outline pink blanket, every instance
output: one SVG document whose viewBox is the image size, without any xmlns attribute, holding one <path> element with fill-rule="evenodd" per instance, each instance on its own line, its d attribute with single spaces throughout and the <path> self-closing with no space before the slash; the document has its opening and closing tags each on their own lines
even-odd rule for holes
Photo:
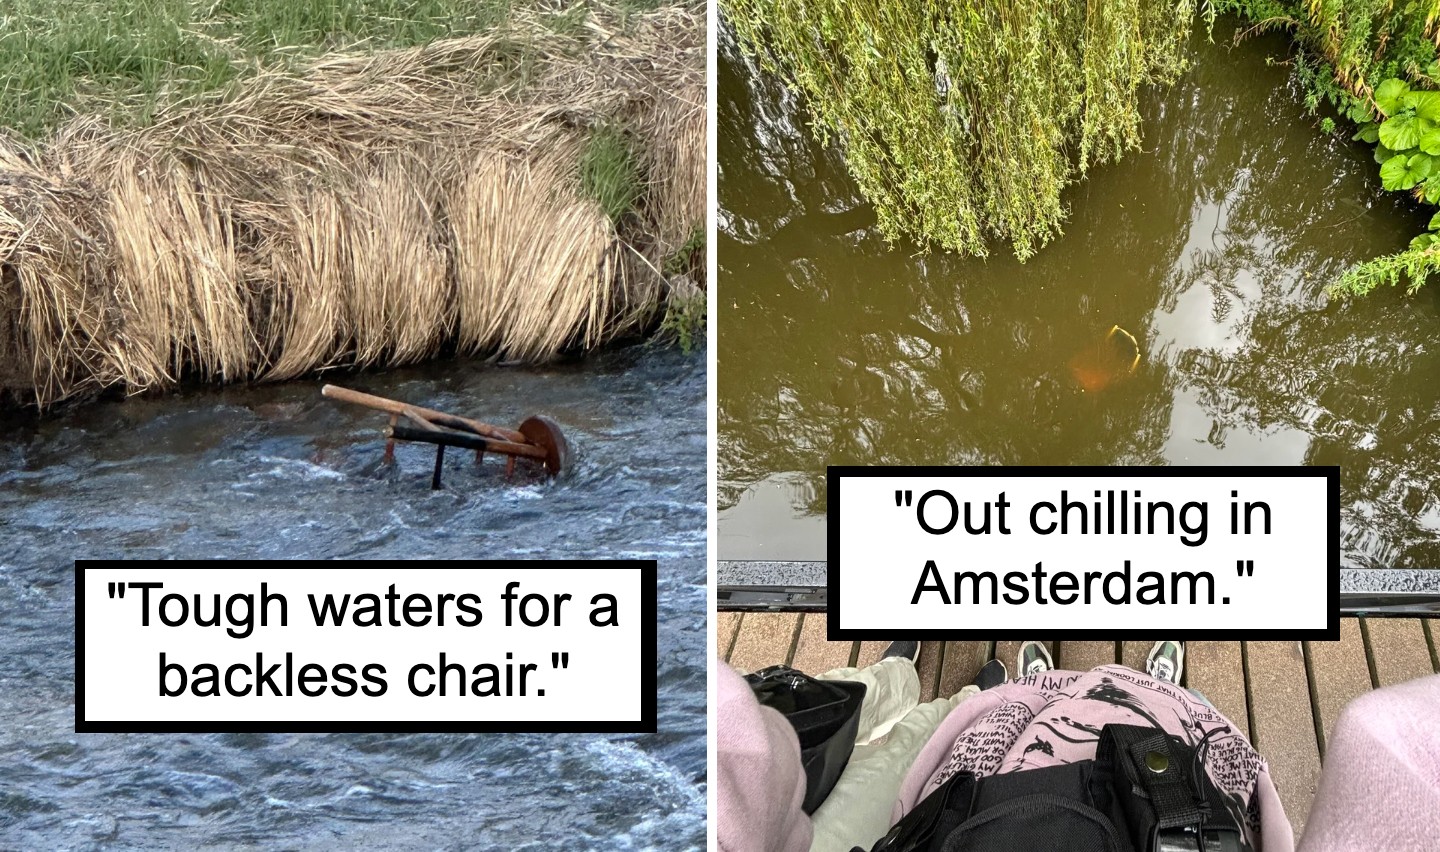
<svg viewBox="0 0 1440 852">
<path fill-rule="evenodd" d="M 1342 712 L 1327 746 L 1324 769 L 1301 842 L 1299 852 L 1348 852 L 1352 850 L 1440 850 L 1440 676 L 1431 676 L 1372 692 L 1352 701 Z"/>
</svg>

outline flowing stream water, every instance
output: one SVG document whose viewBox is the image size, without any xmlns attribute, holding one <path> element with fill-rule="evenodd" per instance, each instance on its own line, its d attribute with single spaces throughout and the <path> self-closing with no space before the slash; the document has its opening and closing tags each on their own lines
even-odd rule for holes
<svg viewBox="0 0 1440 852">
<path fill-rule="evenodd" d="M 382 373 L 327 376 L 330 382 L 510 426 L 537 412 L 560 422 L 572 446 L 571 472 L 553 483 L 520 471 L 510 484 L 494 456 L 476 470 L 470 453 L 450 451 L 443 491 L 429 489 L 433 447 L 401 444 L 394 467 L 381 464 L 385 414 L 323 400 L 314 380 L 97 403 L 42 419 L 14 414 L 5 419 L 0 459 L 0 849 L 314 848 L 477 849 L 697 849 L 705 846 L 706 678 L 706 387 L 704 357 L 642 346 L 609 351 L 574 363 L 527 370 L 454 360 Z M 78 735 L 74 733 L 74 558 L 413 558 L 415 559 L 623 557 L 659 560 L 659 733 L 651 735 L 321 735 Z"/>
<path fill-rule="evenodd" d="M 987 260 L 886 245 L 837 152 L 814 141 L 802 103 L 740 56 L 728 31 L 721 34 L 718 100 L 720 191 L 718 355 L 720 559 L 824 559 L 825 468 L 828 464 L 1149 465 L 1339 464 L 1342 469 L 1342 561 L 1349 567 L 1440 567 L 1440 285 L 1412 297 L 1390 290 L 1348 303 L 1328 300 L 1323 290 L 1347 265 L 1401 249 L 1429 217 L 1396 193 L 1383 193 L 1370 147 L 1321 131 L 1319 118 L 1307 114 L 1287 68 L 1266 61 L 1287 51 L 1278 36 L 1231 45 L 1230 33 L 1218 27 L 1212 43 L 1196 35 L 1190 70 L 1172 87 L 1147 91 L 1142 101 L 1144 149 L 1092 173 L 1068 191 L 1066 233 L 1021 265 L 999 244 Z M 1134 335 L 1142 356 L 1133 374 L 1106 384 L 1081 370 L 1116 324 Z"/>
</svg>

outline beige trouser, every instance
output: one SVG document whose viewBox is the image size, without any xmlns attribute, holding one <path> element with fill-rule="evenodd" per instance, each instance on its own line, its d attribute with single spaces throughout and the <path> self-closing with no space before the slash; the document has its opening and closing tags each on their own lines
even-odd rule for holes
<svg viewBox="0 0 1440 852">
<path fill-rule="evenodd" d="M 919 678 L 912 662 L 906 658 L 890 657 L 864 668 L 843 667 L 831 670 L 815 677 L 821 680 L 843 680 L 863 683 L 867 688 L 861 708 L 856 740 L 856 745 L 865 745 L 885 736 L 895 724 L 917 705 L 920 693 Z"/>
<path fill-rule="evenodd" d="M 855 846 L 868 849 L 889 830 L 892 808 L 905 776 L 930 736 L 954 707 L 980 690 L 969 685 L 954 696 L 918 705 L 919 679 L 911 660 L 890 657 L 864 669 L 840 668 L 817 676 L 821 679 L 865 682 L 868 690 L 862 707 L 856 747 L 835 787 L 812 817 L 815 830 L 810 852 L 849 852 Z"/>
</svg>

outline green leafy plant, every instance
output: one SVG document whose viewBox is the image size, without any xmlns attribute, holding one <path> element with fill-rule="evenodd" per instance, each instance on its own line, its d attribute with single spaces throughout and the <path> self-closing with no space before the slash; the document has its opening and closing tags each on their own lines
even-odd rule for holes
<svg viewBox="0 0 1440 852">
<path fill-rule="evenodd" d="M 1381 165 L 1382 184 L 1389 190 L 1415 190 L 1418 199 L 1433 202 L 1440 197 L 1440 92 L 1411 89 L 1403 80 L 1389 79 L 1376 88 L 1376 104 L 1386 117 L 1376 130 L 1380 145 L 1389 156 Z M 1404 158 L 1403 168 L 1399 161 Z"/>
<path fill-rule="evenodd" d="M 1385 190 L 1408 191 L 1419 201 L 1430 204 L 1440 203 L 1440 91 L 1413 88 L 1406 80 L 1389 77 L 1374 88 L 1373 100 L 1382 122 L 1364 121 L 1352 139 L 1376 145 L 1375 158 L 1380 165 L 1380 178 Z M 1440 212 L 1429 220 L 1427 231 L 1415 237 L 1405 251 L 1366 262 L 1346 271 L 1330 289 L 1336 295 L 1363 295 L 1381 285 L 1396 286 L 1403 282 L 1412 293 L 1427 282 L 1430 275 L 1440 270 Z M 1433 83 L 1432 75 L 1440 70 L 1432 61 L 1418 78 Z"/>
<path fill-rule="evenodd" d="M 844 0 L 720 0 L 744 50 L 802 95 L 817 137 L 837 145 L 858 187 L 875 208 L 879 230 L 891 241 L 906 236 L 920 245 L 985 256 L 992 240 L 1007 240 L 1022 261 L 1060 233 L 1065 212 L 1060 193 L 1095 164 L 1116 159 L 1139 145 L 1138 91 L 1145 85 L 1169 82 L 1185 65 L 1185 48 L 1198 10 L 1211 26 L 1220 14 L 1234 14 L 1250 23 L 1239 34 L 1285 31 L 1298 50 L 1289 59 L 1311 112 L 1330 106 L 1337 112 L 1320 120 L 1328 134 L 1341 116 L 1359 125 L 1355 137 L 1375 146 L 1385 187 L 1440 201 L 1440 16 L 1435 2 L 1363 0 L 1122 0 L 1077 4 L 1043 0 L 980 0 L 964 4 L 902 0 L 855 3 Z M 1409 260 L 1390 269 L 1415 267 Z"/>
<path fill-rule="evenodd" d="M 1329 289 L 1332 294 L 1347 296 L 1362 296 L 1381 286 L 1398 286 L 1405 283 L 1407 293 L 1413 294 L 1428 281 L 1429 276 L 1440 268 L 1440 251 L 1435 244 L 1436 236 L 1432 233 L 1425 233 L 1416 238 L 1416 242 L 1424 242 L 1419 248 L 1414 246 L 1402 252 L 1373 259 L 1348 270 Z"/>
<path fill-rule="evenodd" d="M 1327 105 L 1357 126 L 1353 139 L 1376 146 L 1374 154 L 1385 189 L 1409 192 L 1420 202 L 1440 203 L 1440 64 L 1436 59 L 1440 38 L 1440 9 L 1430 2 L 1346 0 L 1212 0 L 1212 13 L 1234 13 L 1254 23 L 1242 35 L 1279 30 L 1289 34 L 1298 51 L 1289 59 L 1309 110 L 1318 111 Z M 1429 274 L 1440 270 L 1440 239 L 1433 225 L 1430 231 L 1418 237 L 1406 251 L 1362 263 L 1344 273 L 1329 289 L 1336 295 L 1360 295 L 1380 286 L 1405 282 L 1411 291 L 1423 285 Z"/>
<path fill-rule="evenodd" d="M 678 275 L 690 271 L 698 264 L 703 265 L 706 245 L 705 230 L 703 226 L 696 228 L 687 241 L 666 260 L 663 269 L 664 273 L 668 276 Z"/>
<path fill-rule="evenodd" d="M 657 339 L 674 341 L 684 353 L 688 354 L 695 350 L 705 338 L 707 323 L 707 297 L 703 290 L 683 296 L 673 296 L 667 303 L 665 312 L 657 332 Z"/>
<path fill-rule="evenodd" d="M 1381 166 L 1380 173 L 1384 187 L 1390 190 L 1403 190 L 1412 188 L 1431 175 L 1434 164 L 1430 156 L 1423 153 L 1400 153 L 1390 158 Z"/>
</svg>

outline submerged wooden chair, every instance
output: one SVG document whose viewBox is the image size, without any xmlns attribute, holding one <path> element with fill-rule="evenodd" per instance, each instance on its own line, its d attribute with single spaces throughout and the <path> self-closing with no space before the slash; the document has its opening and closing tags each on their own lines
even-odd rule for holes
<svg viewBox="0 0 1440 852">
<path fill-rule="evenodd" d="M 444 452 L 447 446 L 474 450 L 477 464 L 481 463 L 487 451 L 507 456 L 506 477 L 513 476 L 516 458 L 525 458 L 541 463 L 550 477 L 558 476 L 568 465 L 569 448 L 562 431 L 555 421 L 542 415 L 533 415 L 525 420 L 514 430 L 329 384 L 321 389 L 322 396 L 339 401 L 363 406 L 391 414 L 389 424 L 383 433 L 387 439 L 384 460 L 393 463 L 395 441 L 402 440 L 435 444 L 437 448 L 431 489 L 441 489 Z"/>
</svg>

